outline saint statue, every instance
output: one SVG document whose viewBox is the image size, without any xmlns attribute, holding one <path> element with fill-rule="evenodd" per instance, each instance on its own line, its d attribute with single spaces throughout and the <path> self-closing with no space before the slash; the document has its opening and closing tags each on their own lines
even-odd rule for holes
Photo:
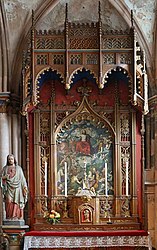
<svg viewBox="0 0 157 250">
<path fill-rule="evenodd" d="M 7 156 L 7 162 L 5 166 L 3 167 L 1 175 L 2 180 L 2 184 L 3 194 L 5 206 L 6 215 L 6 219 L 13 220 L 23 220 L 23 212 L 25 205 L 27 201 L 28 190 L 26 181 L 22 168 L 18 165 L 14 156 L 14 155 L 11 154 Z"/>
</svg>

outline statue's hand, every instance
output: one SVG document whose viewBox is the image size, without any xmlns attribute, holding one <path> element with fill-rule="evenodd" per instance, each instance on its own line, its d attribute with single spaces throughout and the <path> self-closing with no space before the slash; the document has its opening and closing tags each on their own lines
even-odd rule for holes
<svg viewBox="0 0 157 250">
<path fill-rule="evenodd" d="M 2 180 L 7 180 L 8 175 L 7 177 L 7 175 L 3 176 L 2 175 Z"/>
<path fill-rule="evenodd" d="M 23 190 L 23 195 L 26 196 L 27 196 L 27 188 L 25 186 Z"/>
</svg>

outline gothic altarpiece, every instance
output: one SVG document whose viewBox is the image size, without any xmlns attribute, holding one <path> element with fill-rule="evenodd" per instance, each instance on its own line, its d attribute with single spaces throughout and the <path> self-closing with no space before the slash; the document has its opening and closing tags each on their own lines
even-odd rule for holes
<svg viewBox="0 0 157 250">
<path fill-rule="evenodd" d="M 66 5 L 65 22 L 64 31 L 36 31 L 35 26 L 34 12 L 32 16 L 31 46 L 25 54 L 23 72 L 23 96 L 22 113 L 26 116 L 27 124 L 27 140 L 28 178 L 30 191 L 29 212 L 30 227 L 35 230 L 94 230 L 139 229 L 144 228 L 144 211 L 142 202 L 143 192 L 143 184 L 142 179 L 144 164 L 144 121 L 143 116 L 148 112 L 147 89 L 148 82 L 145 66 L 145 56 L 136 39 L 136 33 L 132 22 L 132 27 L 127 31 L 115 31 L 103 30 L 101 19 L 101 10 L 99 5 L 98 23 L 82 24 L 69 23 L 67 6 Z M 44 212 L 52 209 L 60 213 L 61 217 L 61 222 L 54 225 L 47 222 L 44 217 Z"/>
</svg>

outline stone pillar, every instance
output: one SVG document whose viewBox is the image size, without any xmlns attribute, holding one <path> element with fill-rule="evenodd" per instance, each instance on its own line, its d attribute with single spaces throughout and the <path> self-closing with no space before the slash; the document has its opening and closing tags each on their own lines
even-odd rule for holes
<svg viewBox="0 0 157 250">
<path fill-rule="evenodd" d="M 0 171 L 6 163 L 7 155 L 9 154 L 10 148 L 10 120 L 7 114 L 5 113 L 0 113 Z M 3 220 L 5 216 L 4 210 L 4 206 L 3 201 L 2 190 L 0 186 L 0 199 L 2 202 L 0 204 L 0 225 L 4 224 L 3 223 Z M 1 241 L 3 241 L 3 238 L 1 238 Z M 1 233 L 3 232 L 1 228 Z"/>
<path fill-rule="evenodd" d="M 0 106 L 0 171 L 6 163 L 8 154 L 14 154 L 17 161 L 20 165 L 21 159 L 21 131 L 19 119 L 20 119 L 19 114 L 19 103 L 14 96 L 12 97 L 9 92 L 5 93 L 0 93 L 0 101 L 1 99 Z M 20 221 L 12 221 L 6 225 L 5 220 L 5 211 L 3 201 L 2 190 L 0 186 L 0 202 L 1 200 L 0 207 L 0 246 L 4 247 L 4 249 L 14 250 L 18 250 L 22 249 L 23 236 L 25 232 L 29 227 L 23 223 L 24 224 L 20 224 Z"/>
<path fill-rule="evenodd" d="M 7 114 L 7 104 L 9 103 L 10 93 L 8 92 L 4 93 L 0 93 L 0 134 L 0 173 L 1 171 L 1 170 L 6 163 L 7 155 L 9 154 L 10 146 L 10 119 L 8 115 Z M 0 228 L 0 246 L 5 247 L 4 250 L 6 247 L 8 242 L 3 236 L 3 231 L 2 227 L 4 215 L 4 209 L 3 202 L 2 189 L 0 184 L 0 187 Z"/>
<path fill-rule="evenodd" d="M 20 153 L 21 139 L 20 141 L 21 136 L 20 134 L 21 130 L 19 125 L 19 121 L 18 116 L 17 114 L 12 114 L 12 152 L 14 155 L 19 164 L 21 165 L 21 153 Z"/>
<path fill-rule="evenodd" d="M 0 168 L 2 168 L 6 163 L 7 156 L 10 152 L 11 148 L 10 141 L 11 136 L 10 131 L 10 117 L 5 113 L 0 113 Z"/>
</svg>

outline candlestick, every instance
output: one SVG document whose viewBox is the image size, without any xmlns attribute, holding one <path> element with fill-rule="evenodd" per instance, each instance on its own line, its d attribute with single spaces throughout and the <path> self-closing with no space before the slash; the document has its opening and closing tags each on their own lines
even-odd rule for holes
<svg viewBox="0 0 157 250">
<path fill-rule="evenodd" d="M 45 196 L 47 196 L 47 161 L 45 161 Z"/>
<path fill-rule="evenodd" d="M 107 196 L 108 195 L 107 186 L 107 163 L 105 163 L 105 195 Z"/>
<path fill-rule="evenodd" d="M 129 190 L 128 191 L 129 185 L 128 172 L 128 161 L 126 161 L 126 196 L 128 196 Z"/>
<path fill-rule="evenodd" d="M 65 162 L 65 196 L 67 196 L 67 162 Z"/>
</svg>

